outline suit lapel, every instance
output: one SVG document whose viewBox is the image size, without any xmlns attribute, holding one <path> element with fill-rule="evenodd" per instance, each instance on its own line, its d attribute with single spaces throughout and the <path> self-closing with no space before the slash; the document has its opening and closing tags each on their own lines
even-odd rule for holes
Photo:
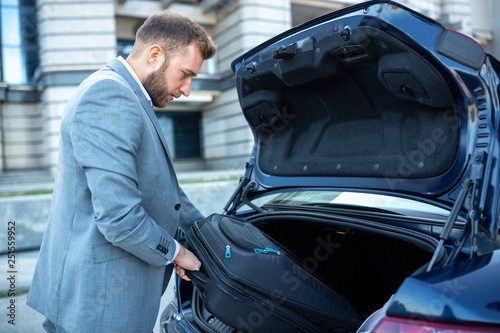
<svg viewBox="0 0 500 333">
<path fill-rule="evenodd" d="M 112 59 L 106 66 L 110 68 L 124 78 L 133 90 L 141 103 L 145 111 L 152 123 L 159 137 L 165 151 L 168 157 L 170 165 L 172 160 L 167 143 L 160 125 L 158 120 L 149 102 L 140 87 L 124 65 L 117 59 Z"/>
</svg>

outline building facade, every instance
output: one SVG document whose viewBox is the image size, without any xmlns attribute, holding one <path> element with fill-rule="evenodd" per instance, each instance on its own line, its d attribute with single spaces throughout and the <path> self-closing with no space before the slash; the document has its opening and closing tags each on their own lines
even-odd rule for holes
<svg viewBox="0 0 500 333">
<path fill-rule="evenodd" d="M 117 55 L 127 56 L 133 43 L 136 30 L 150 14 L 165 9 L 175 10 L 189 16 L 207 29 L 218 46 L 217 57 L 205 62 L 199 75 L 193 81 L 191 95 L 169 103 L 167 107 L 156 111 L 174 158 L 177 171 L 243 169 L 253 143 L 253 137 L 240 110 L 230 65 L 231 61 L 239 55 L 273 36 L 307 20 L 346 6 L 362 2 L 358 0 L 170 0 L 151 1 L 131 0 L 0 0 L 0 40 L 1 44 L 0 91 L 0 175 L 12 171 L 45 170 L 53 176 L 56 170 L 60 120 L 66 103 L 82 80 Z M 500 39 L 495 40 L 495 32 L 500 33 L 500 21 L 495 19 L 500 13 L 500 0 L 399 0 L 400 3 L 439 21 L 451 28 L 473 37 L 483 45 L 488 52 L 500 57 Z"/>
</svg>

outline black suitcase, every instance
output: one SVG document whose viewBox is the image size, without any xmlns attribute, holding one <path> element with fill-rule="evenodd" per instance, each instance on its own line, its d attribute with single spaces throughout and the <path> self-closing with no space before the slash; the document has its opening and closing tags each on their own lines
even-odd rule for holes
<svg viewBox="0 0 500 333">
<path fill-rule="evenodd" d="M 205 308 L 225 324 L 240 331 L 249 332 L 355 332 L 362 322 L 356 312 L 348 302 L 319 279 L 303 269 L 294 257 L 251 224 L 240 219 L 223 215 L 215 214 L 202 221 L 195 223 L 186 236 L 192 250 L 202 262 L 202 269 L 198 272 L 190 272 L 189 276 L 201 295 Z"/>
</svg>

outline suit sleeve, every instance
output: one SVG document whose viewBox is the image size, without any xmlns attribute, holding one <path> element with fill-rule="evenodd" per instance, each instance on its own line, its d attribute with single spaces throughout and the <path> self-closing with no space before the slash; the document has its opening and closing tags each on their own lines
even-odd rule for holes
<svg viewBox="0 0 500 333">
<path fill-rule="evenodd" d="M 78 107 L 71 129 L 71 137 L 76 158 L 80 167 L 84 169 L 92 199 L 92 203 L 95 215 L 94 220 L 99 230 L 109 242 L 129 252 L 152 265 L 164 265 L 166 261 L 172 261 L 175 250 L 175 242 L 172 236 L 149 216 L 141 205 L 142 195 L 138 187 L 137 166 L 139 162 L 137 153 L 142 133 L 142 121 L 141 110 L 133 91 L 117 80 L 107 79 L 95 82 L 88 90 Z M 158 239 L 162 239 L 162 251 L 158 251 Z"/>
</svg>

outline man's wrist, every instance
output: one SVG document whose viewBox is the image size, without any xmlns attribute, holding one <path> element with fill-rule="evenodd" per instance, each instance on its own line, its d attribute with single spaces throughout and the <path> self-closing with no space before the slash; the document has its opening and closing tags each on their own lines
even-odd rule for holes
<svg viewBox="0 0 500 333">
<path fill-rule="evenodd" d="M 176 252 L 176 254 L 172 262 L 175 264 L 176 263 L 183 257 L 185 252 L 185 248 L 181 245 L 178 243 L 177 242 L 178 250 Z"/>
<path fill-rule="evenodd" d="M 166 265 L 170 265 L 169 264 L 173 263 L 179 254 L 181 250 L 182 247 L 180 245 L 175 239 L 174 241 L 176 246 L 175 248 L 174 255 L 172 261 L 168 261 L 164 264 Z"/>
</svg>

